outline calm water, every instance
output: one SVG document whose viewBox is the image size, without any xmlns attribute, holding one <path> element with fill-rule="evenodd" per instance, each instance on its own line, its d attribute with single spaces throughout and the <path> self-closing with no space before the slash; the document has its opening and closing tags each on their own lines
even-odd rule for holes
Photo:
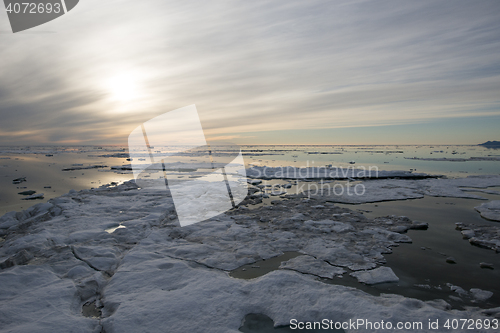
<svg viewBox="0 0 500 333">
<path fill-rule="evenodd" d="M 43 147 L 27 150 L 0 147 L 0 215 L 13 210 L 18 211 L 28 208 L 36 203 L 43 202 L 66 193 L 72 189 L 78 190 L 87 189 L 114 182 L 120 183 L 134 177 L 130 174 L 119 174 L 111 171 L 109 166 L 120 165 L 127 163 L 125 158 L 98 157 L 98 155 L 112 154 L 122 150 L 118 148 L 98 149 L 79 147 L 61 148 Z M 20 200 L 26 196 L 17 194 L 23 191 L 33 191 L 44 194 L 44 199 L 30 200 Z M 76 164 L 81 164 L 77 167 L 85 167 L 91 165 L 97 165 L 108 166 L 104 168 L 62 171 L 63 168 L 69 168 Z M 26 181 L 18 184 L 13 184 L 13 180 L 21 177 L 26 177 Z"/>
<path fill-rule="evenodd" d="M 434 197 L 393 202 L 383 202 L 375 204 L 345 205 L 338 206 L 362 210 L 364 215 L 370 218 L 387 215 L 403 215 L 415 220 L 429 223 L 429 228 L 424 231 L 411 230 L 407 233 L 413 240 L 413 244 L 402 244 L 398 247 L 393 249 L 393 253 L 385 256 L 388 266 L 392 268 L 401 281 L 397 285 L 385 286 L 389 290 L 408 296 L 423 299 L 435 299 L 437 294 L 442 294 L 446 300 L 459 308 L 464 303 L 451 301 L 448 296 L 453 295 L 446 286 L 447 282 L 459 286 L 466 290 L 477 288 L 493 291 L 494 296 L 488 300 L 489 305 L 500 306 L 500 253 L 470 245 L 455 228 L 455 222 L 472 223 L 478 225 L 494 225 L 499 226 L 500 222 L 489 221 L 481 217 L 473 208 L 486 201 L 481 200 Z M 495 270 L 480 268 L 479 262 L 487 262 L 494 264 Z M 500 200 L 500 195 L 481 195 L 492 200 Z M 448 264 L 445 259 L 451 256 L 456 260 L 456 264 Z M 414 285 L 429 285 L 433 289 L 425 290 Z M 441 287 L 446 293 L 442 293 L 434 287 Z"/>
</svg>

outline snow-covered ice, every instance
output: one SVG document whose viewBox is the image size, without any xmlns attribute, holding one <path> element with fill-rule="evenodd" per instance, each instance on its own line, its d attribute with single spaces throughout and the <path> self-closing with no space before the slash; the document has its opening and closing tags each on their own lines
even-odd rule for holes
<svg viewBox="0 0 500 333">
<path fill-rule="evenodd" d="M 376 284 L 382 283 L 397 282 L 400 280 L 399 279 L 390 267 L 379 267 L 372 270 L 367 270 L 355 272 L 351 273 L 350 275 L 356 278 L 359 282 L 371 285 Z"/>
<path fill-rule="evenodd" d="M 44 193 L 36 193 L 38 194 L 33 194 L 26 196 L 20 199 L 23 200 L 28 200 L 43 199 L 44 197 Z"/>
<path fill-rule="evenodd" d="M 444 197 L 465 198 L 486 200 L 486 198 L 476 194 L 470 193 L 470 189 L 463 189 L 464 187 L 473 188 L 484 188 L 492 186 L 500 186 L 500 176 L 471 176 L 464 178 L 448 179 L 444 178 L 432 179 L 387 179 L 367 180 L 360 183 L 364 187 L 357 189 L 353 188 L 348 192 L 345 188 L 342 192 L 336 189 L 332 186 L 318 187 L 309 187 L 304 185 L 305 194 L 312 197 L 323 198 L 331 202 L 348 203 L 352 204 L 384 201 L 414 199 L 421 198 L 425 196 Z"/>
<path fill-rule="evenodd" d="M 441 158 L 423 158 L 415 157 L 411 158 L 405 157 L 403 158 L 413 160 L 432 161 L 448 161 L 453 162 L 480 161 L 500 161 L 500 157 L 492 156 L 482 156 L 478 157 L 460 158 L 445 158 L 447 157 Z"/>
<path fill-rule="evenodd" d="M 468 291 L 459 286 L 458 286 L 448 283 L 447 285 L 450 289 L 451 291 L 455 292 L 459 296 L 465 298 L 470 298 L 475 302 L 483 302 L 487 300 L 493 296 L 493 292 L 484 290 L 477 288 L 472 288 Z"/>
<path fill-rule="evenodd" d="M 284 269 L 294 270 L 299 272 L 304 273 L 315 275 L 321 277 L 328 278 L 332 278 L 336 276 L 344 274 L 346 271 L 339 267 L 333 266 L 322 260 L 319 260 L 310 256 L 303 255 L 293 258 L 285 262 L 282 262 L 279 268 Z"/>
<path fill-rule="evenodd" d="M 392 248 L 412 240 L 404 232 L 409 229 L 426 229 L 424 225 L 403 217 L 388 216 L 370 220 L 360 213 L 337 207 L 329 202 L 316 202 L 297 197 L 254 209 L 235 209 L 196 224 L 180 228 L 172 199 L 166 189 L 140 188 L 131 181 L 115 187 L 105 187 L 71 193 L 33 206 L 22 212 L 12 212 L 0 217 L 0 332 L 157 332 L 237 332 L 245 315 L 252 313 L 262 313 L 273 319 L 276 325 L 287 325 L 292 317 L 302 321 L 312 321 L 327 318 L 340 321 L 361 318 L 376 321 L 381 319 L 394 321 L 465 318 L 483 318 L 500 315 L 500 309 L 447 310 L 442 301 L 425 302 L 396 295 L 373 296 L 354 288 L 318 282 L 316 276 L 341 274 L 348 268 L 360 276 L 377 272 L 387 280 L 384 254 L 392 253 Z M 282 264 L 282 269 L 252 280 L 241 280 L 230 277 L 227 272 L 243 265 L 278 256 L 289 250 L 305 254 Z M 95 304 L 101 314 L 96 319 L 83 316 L 82 305 Z M 105 230 L 124 225 L 110 233 Z"/>
<path fill-rule="evenodd" d="M 287 195 L 303 193 L 309 197 L 321 198 L 333 202 L 353 204 L 398 200 L 417 199 L 426 196 L 464 198 L 486 200 L 486 198 L 472 192 L 476 189 L 480 192 L 492 193 L 484 188 L 495 186 L 500 186 L 500 176 L 494 175 L 471 176 L 464 178 L 443 178 L 439 176 L 405 171 L 387 171 L 347 168 L 313 167 L 302 168 L 292 167 L 280 167 L 255 166 L 247 169 L 247 175 L 258 180 L 271 180 L 275 179 L 296 180 L 296 188 Z M 343 185 L 339 183 L 331 183 L 332 180 L 348 180 L 354 183 L 348 185 Z M 495 216 L 496 208 L 492 207 L 490 211 L 490 216 Z M 324 182 L 313 183 L 310 181 L 328 180 Z"/>
<path fill-rule="evenodd" d="M 72 171 L 81 170 L 94 169 L 107 168 L 107 166 L 105 165 L 90 165 L 86 166 L 80 165 L 73 165 L 69 167 L 67 167 L 62 169 L 62 171 Z"/>
<path fill-rule="evenodd" d="M 378 168 L 362 168 L 346 167 L 348 168 L 323 166 L 324 167 L 298 167 L 288 166 L 282 167 L 260 166 L 252 166 L 251 168 L 247 168 L 246 171 L 247 176 L 251 178 L 264 179 L 346 179 L 351 178 L 355 179 L 376 178 L 380 179 L 389 178 L 407 178 L 411 179 L 428 178 L 435 178 L 436 176 L 424 174 L 425 173 L 415 173 L 408 171 L 390 171 L 378 170 Z"/>
<path fill-rule="evenodd" d="M 479 225 L 460 223 L 460 222 L 456 224 L 456 229 L 461 231 L 464 239 L 468 239 L 469 242 L 473 245 L 493 250 L 500 253 L 500 226 L 485 225 L 477 226 Z"/>
<path fill-rule="evenodd" d="M 475 208 L 480 214 L 483 217 L 490 220 L 499 221 L 500 223 L 500 200 L 493 200 L 476 207 Z"/>
</svg>

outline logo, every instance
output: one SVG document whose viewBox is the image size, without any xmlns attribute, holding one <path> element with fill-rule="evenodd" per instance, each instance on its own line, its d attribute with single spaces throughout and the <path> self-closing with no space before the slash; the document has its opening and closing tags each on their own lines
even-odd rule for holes
<svg viewBox="0 0 500 333">
<path fill-rule="evenodd" d="M 234 207 L 246 198 L 248 191 L 246 173 L 241 150 L 237 145 L 224 142 L 207 142 L 201 124 L 195 105 L 190 105 L 161 115 L 147 121 L 132 131 L 128 138 L 129 153 L 135 181 L 139 187 L 160 189 L 170 192 L 178 217 L 181 226 L 197 223 L 220 214 Z"/>
<path fill-rule="evenodd" d="M 4 2 L 6 9 L 13 33 L 29 29 L 43 24 L 53 20 L 65 14 L 74 8 L 78 4 L 79 0 L 36 0 L 32 1 L 28 0 L 4 0 Z"/>
</svg>

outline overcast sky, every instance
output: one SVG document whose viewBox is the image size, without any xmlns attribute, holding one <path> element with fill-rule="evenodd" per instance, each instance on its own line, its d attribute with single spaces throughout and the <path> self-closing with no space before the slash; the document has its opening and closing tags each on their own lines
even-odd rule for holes
<svg viewBox="0 0 500 333">
<path fill-rule="evenodd" d="M 129 133 L 140 124 L 158 115 L 195 103 L 207 137 L 230 138 L 239 143 L 254 144 L 274 143 L 283 144 L 471 144 L 500 139 L 500 1 L 252 1 L 82 0 L 71 12 L 51 22 L 23 32 L 12 34 L 4 8 L 0 9 L 0 145 L 27 144 L 126 144 Z"/>
</svg>

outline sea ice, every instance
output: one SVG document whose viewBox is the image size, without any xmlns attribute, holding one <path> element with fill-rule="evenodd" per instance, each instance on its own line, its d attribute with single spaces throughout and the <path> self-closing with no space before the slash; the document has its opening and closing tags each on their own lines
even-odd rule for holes
<svg viewBox="0 0 500 333">
<path fill-rule="evenodd" d="M 18 194 L 23 195 L 31 195 L 36 193 L 37 192 L 32 190 L 28 190 L 26 191 L 18 192 Z"/>
<path fill-rule="evenodd" d="M 465 239 L 468 239 L 471 244 L 481 247 L 493 250 L 500 253 L 500 226 L 485 225 L 480 226 L 472 224 L 456 223 L 456 229 L 460 230 Z"/>
<path fill-rule="evenodd" d="M 87 166 L 77 165 L 72 165 L 72 166 L 65 168 L 62 169 L 62 171 L 70 171 L 81 170 L 92 169 L 107 168 L 107 166 L 105 165 L 91 165 Z"/>
<path fill-rule="evenodd" d="M 447 179 L 443 178 L 433 179 L 372 179 L 364 181 L 356 186 L 363 186 L 360 188 L 351 187 L 349 192 L 344 188 L 336 188 L 332 186 L 303 186 L 304 194 L 311 197 L 320 198 L 332 202 L 355 204 L 362 203 L 386 201 L 412 199 L 421 198 L 425 196 L 466 198 L 487 200 L 478 194 L 468 193 L 471 191 L 461 188 L 468 187 L 483 188 L 491 186 L 500 186 L 500 176 L 470 176 L 466 178 Z"/>
<path fill-rule="evenodd" d="M 495 201 L 490 201 L 486 203 L 484 203 L 479 206 L 475 207 L 475 209 L 479 212 L 481 216 L 487 219 L 496 221 L 500 221 L 500 200 L 493 200 Z"/>
<path fill-rule="evenodd" d="M 44 193 L 37 193 L 39 194 L 34 194 L 23 197 L 21 200 L 26 200 L 43 199 L 44 197 Z"/>
<path fill-rule="evenodd" d="M 489 157 L 484 156 L 480 157 L 460 158 L 421 158 L 415 157 L 411 158 L 405 157 L 405 159 L 415 160 L 430 161 L 445 161 L 456 162 L 477 161 L 500 161 L 500 157 L 488 156 Z"/>
<path fill-rule="evenodd" d="M 407 178 L 411 179 L 430 178 L 435 178 L 436 176 L 424 174 L 425 173 L 415 173 L 407 171 L 384 171 L 376 169 L 367 169 L 350 167 L 346 168 L 336 167 L 295 167 L 291 166 L 281 167 L 259 166 L 253 166 L 245 170 L 248 177 L 258 179 L 295 179 L 304 180 L 327 179 L 346 179 L 351 178 L 355 179 L 376 178 L 380 179 L 391 178 Z"/>
<path fill-rule="evenodd" d="M 66 332 L 85 333 L 95 332 L 99 325 L 97 321 L 81 316 L 78 305 L 78 301 L 75 297 L 77 293 L 77 288 L 72 280 L 62 278 L 55 273 L 49 265 L 26 265 L 24 266 L 16 266 L 0 271 L 0 332 L 18 333 L 31 332 Z"/>
<path fill-rule="evenodd" d="M 376 284 L 382 283 L 397 282 L 400 280 L 394 273 L 390 267 L 380 267 L 372 270 L 365 270 L 351 273 L 350 275 L 356 278 L 359 282 L 371 285 Z"/>
<path fill-rule="evenodd" d="M 464 178 L 456 178 L 450 179 L 439 176 L 405 171 L 389 171 L 346 168 L 314 167 L 301 168 L 293 167 L 280 167 L 254 166 L 247 170 L 247 175 L 252 178 L 259 179 L 296 179 L 298 191 L 303 192 L 308 196 L 323 197 L 333 202 L 357 204 L 361 203 L 422 198 L 426 195 L 430 196 L 481 199 L 485 200 L 485 198 L 470 192 L 472 188 L 482 189 L 492 186 L 500 186 L 500 176 L 494 175 L 471 176 Z M 313 183 L 309 184 L 303 181 L 318 180 L 330 179 L 337 180 L 348 179 L 362 181 L 363 191 L 352 186 L 349 192 L 344 188 L 341 192 L 340 184 L 321 183 L 317 184 Z"/>
<path fill-rule="evenodd" d="M 489 291 L 482 290 L 477 288 L 474 288 L 470 289 L 470 293 L 471 293 L 473 298 L 478 301 L 485 301 L 493 296 L 493 293 Z"/>
</svg>

